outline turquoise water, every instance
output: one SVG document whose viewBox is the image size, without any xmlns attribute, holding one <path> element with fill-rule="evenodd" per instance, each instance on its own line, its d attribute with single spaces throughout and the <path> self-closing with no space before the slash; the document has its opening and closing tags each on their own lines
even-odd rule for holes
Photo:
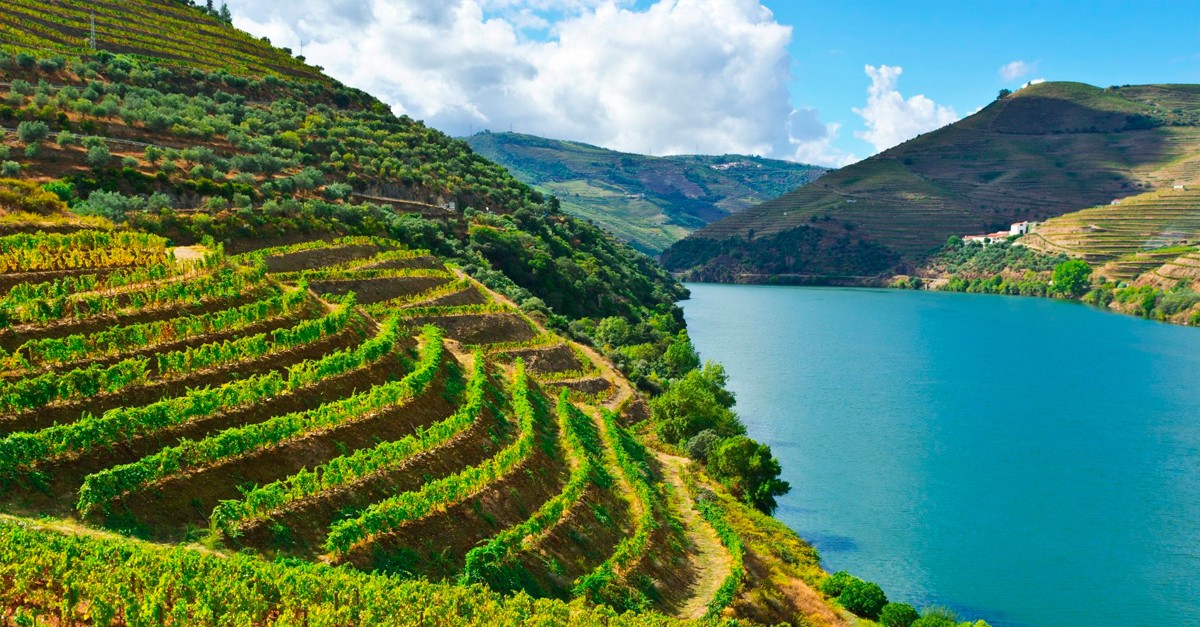
<svg viewBox="0 0 1200 627">
<path fill-rule="evenodd" d="M 951 606 L 965 618 L 984 618 L 994 625 L 1200 625 L 1200 329 L 1177 327 L 1109 313 L 1072 303 L 1030 298 L 882 290 L 689 284 L 693 298 L 682 303 L 693 339 L 702 357 L 724 363 L 750 435 L 771 445 L 793 490 L 781 500 L 777 516 L 818 547 L 828 571 L 845 569 L 880 584 L 894 601 Z"/>
</svg>

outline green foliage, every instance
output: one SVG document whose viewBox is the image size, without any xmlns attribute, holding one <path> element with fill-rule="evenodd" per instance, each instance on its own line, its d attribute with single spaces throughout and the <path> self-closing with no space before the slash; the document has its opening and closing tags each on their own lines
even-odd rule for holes
<svg viewBox="0 0 1200 627">
<path fill-rule="evenodd" d="M 745 573 L 743 544 L 741 538 L 729 523 L 719 502 L 711 493 L 694 494 L 696 507 L 702 516 L 713 528 L 722 544 L 730 552 L 732 562 L 729 575 L 725 578 L 707 607 L 706 617 L 717 616 L 725 608 L 732 604 L 743 584 Z M 689 483 L 689 490 L 694 488 Z"/>
<path fill-rule="evenodd" d="M 839 571 L 830 575 L 821 582 L 820 587 L 821 592 L 828 597 L 836 598 L 842 594 L 848 584 L 857 579 L 845 571 Z"/>
<path fill-rule="evenodd" d="M 18 124 L 17 134 L 20 141 L 27 144 L 32 144 L 40 142 L 46 139 L 49 135 L 49 128 L 47 124 L 41 121 L 23 121 Z"/>
<path fill-rule="evenodd" d="M 0 176 L 9 177 L 13 177 L 18 176 L 21 172 L 21 164 L 15 161 L 7 160 L 0 163 Z"/>
<path fill-rule="evenodd" d="M 1090 280 L 1092 269 L 1085 261 L 1077 259 L 1063 262 L 1055 266 L 1052 277 L 1054 290 L 1059 293 L 1075 298 L 1081 297 L 1087 292 L 1091 285 Z"/>
<path fill-rule="evenodd" d="M 859 616 L 872 619 L 879 617 L 881 611 L 888 603 L 886 596 L 883 591 L 877 584 L 856 579 L 847 583 L 837 599 L 839 603 L 848 610 Z"/>
<path fill-rule="evenodd" d="M 712 453 L 722 441 L 721 436 L 711 429 L 705 429 L 687 441 L 685 448 L 689 457 L 702 463 L 706 463 Z"/>
<path fill-rule="evenodd" d="M 723 437 L 727 437 L 744 434 L 745 429 L 733 411 L 734 396 L 725 389 L 727 377 L 723 366 L 710 362 L 701 369 L 691 371 L 669 386 L 666 392 L 651 401 L 655 431 L 664 442 L 674 443 L 685 442 L 703 430 L 710 430 Z"/>
<path fill-rule="evenodd" d="M 405 625 L 419 623 L 434 615 L 443 621 L 500 625 L 530 624 L 626 627 L 675 625 L 674 620 L 655 614 L 622 614 L 546 599 L 536 600 L 524 594 L 501 595 L 477 586 L 450 586 L 298 561 L 269 562 L 247 555 L 219 555 L 190 549 L 78 534 L 62 534 L 41 529 L 32 523 L 0 521 L 0 576 L 12 589 L 45 590 L 47 611 L 60 624 L 79 623 L 110 624 L 124 611 L 121 623 L 130 624 L 135 617 L 146 617 L 145 625 L 164 622 L 150 617 L 172 617 L 169 622 L 204 627 L 233 624 Z"/>
<path fill-rule="evenodd" d="M 780 464 L 772 455 L 768 445 L 759 443 L 745 436 L 738 435 L 728 438 L 718 445 L 709 458 L 708 467 L 712 474 L 746 502 L 769 514 L 773 512 L 777 505 L 775 497 L 785 494 L 790 490 L 789 483 L 778 478 L 782 471 Z"/>
<path fill-rule="evenodd" d="M 882 609 L 879 616 L 879 621 L 883 627 L 910 627 L 919 618 L 919 614 L 911 605 L 903 603 L 888 603 Z"/>
</svg>

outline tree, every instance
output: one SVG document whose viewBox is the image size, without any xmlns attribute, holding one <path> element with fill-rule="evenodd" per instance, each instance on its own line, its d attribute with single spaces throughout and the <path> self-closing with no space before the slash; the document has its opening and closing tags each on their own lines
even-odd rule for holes
<svg viewBox="0 0 1200 627">
<path fill-rule="evenodd" d="M 19 123 L 17 131 L 18 137 L 22 142 L 29 144 L 40 142 L 48 137 L 49 133 L 49 128 L 43 121 L 23 121 Z"/>
<path fill-rule="evenodd" d="M 91 167 L 100 168 L 106 166 L 111 159 L 111 153 L 105 144 L 92 146 L 88 151 L 86 161 Z"/>
<path fill-rule="evenodd" d="M 1078 298 L 1089 290 L 1092 268 L 1084 260 L 1074 259 L 1059 264 L 1054 268 L 1052 276 L 1052 284 L 1055 291 L 1070 297 Z"/>
<path fill-rule="evenodd" d="M 919 614 L 911 605 L 902 603 L 889 603 L 882 608 L 879 622 L 885 627 L 910 627 L 919 618 Z"/>
<path fill-rule="evenodd" d="M 1012 91 L 1008 89 L 1000 89 L 998 94 L 997 99 L 998 100 L 1002 99 L 1012 94 Z"/>
<path fill-rule="evenodd" d="M 219 15 L 219 19 L 224 22 L 228 24 L 232 24 L 232 16 L 227 4 L 223 2 L 220 9 Z"/>
<path fill-rule="evenodd" d="M 683 443 L 705 429 L 710 429 L 722 437 L 727 437 L 745 434 L 745 429 L 732 409 L 734 402 L 734 396 L 724 389 L 727 379 L 724 367 L 709 361 L 701 370 L 693 370 L 671 384 L 663 394 L 651 401 L 651 405 L 656 432 L 663 441 L 670 443 Z"/>
<path fill-rule="evenodd" d="M 771 515 L 777 506 L 776 497 L 787 493 L 790 489 L 789 483 L 780 479 L 781 467 L 777 459 L 772 456 L 770 447 L 740 435 L 728 439 L 719 445 L 709 456 L 709 468 L 712 474 L 746 502 Z"/>
<path fill-rule="evenodd" d="M 879 617 L 881 611 L 888 603 L 884 591 L 875 583 L 855 579 L 846 585 L 841 594 L 837 597 L 838 603 L 848 610 L 861 617 L 872 619 Z"/>
</svg>

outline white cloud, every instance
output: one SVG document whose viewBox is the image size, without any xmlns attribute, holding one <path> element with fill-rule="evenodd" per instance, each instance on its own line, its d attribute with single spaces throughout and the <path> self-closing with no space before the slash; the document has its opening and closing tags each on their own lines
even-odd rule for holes
<svg viewBox="0 0 1200 627">
<path fill-rule="evenodd" d="M 942 127 L 959 119 L 958 115 L 952 107 L 940 105 L 923 95 L 916 95 L 906 100 L 897 89 L 898 80 L 903 68 L 884 65 L 877 67 L 867 65 L 864 70 L 873 82 L 868 89 L 867 105 L 852 110 L 863 119 L 867 131 L 855 132 L 855 136 L 872 144 L 877 152 L 885 150 L 922 133 Z"/>
<path fill-rule="evenodd" d="M 1005 81 L 1012 81 L 1027 75 L 1035 71 L 1037 63 L 1030 63 L 1020 60 L 1015 60 L 1000 67 L 998 71 L 1001 78 Z"/>
<path fill-rule="evenodd" d="M 780 24 L 759 0 L 660 0 L 642 10 L 619 0 L 303 0 L 266 2 L 231 0 L 236 26 L 295 49 L 302 38 L 306 57 L 343 82 L 366 90 L 402 112 L 456 136 L 480 129 L 509 130 L 592 143 L 619 150 L 657 154 L 738 152 L 835 165 L 853 157 L 831 147 L 838 126 L 820 123 L 815 110 L 792 108 L 789 91 L 791 27 Z"/>
</svg>

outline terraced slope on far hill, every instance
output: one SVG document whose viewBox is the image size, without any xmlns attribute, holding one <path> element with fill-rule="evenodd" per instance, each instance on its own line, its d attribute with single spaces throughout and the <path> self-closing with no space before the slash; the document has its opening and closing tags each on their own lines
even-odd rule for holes
<svg viewBox="0 0 1200 627">
<path fill-rule="evenodd" d="M 785 193 L 822 175 L 826 168 L 745 155 L 685 155 L 658 157 L 619 152 L 577 142 L 549 139 L 524 134 L 483 132 L 465 139 L 476 152 L 504 166 L 520 180 L 558 198 L 565 211 L 594 222 L 645 253 L 657 255 L 670 244 L 709 223 Z"/>
<path fill-rule="evenodd" d="M 1116 199 L 1194 182 L 1200 177 L 1200 85 L 1155 85 L 1102 88 L 1076 83 L 1043 83 L 1022 89 L 949 126 L 918 137 L 868 159 L 827 174 L 814 183 L 705 227 L 665 252 L 662 261 L 670 269 L 713 280 L 754 280 L 770 275 L 818 279 L 836 276 L 869 277 L 913 266 L 953 235 L 993 232 L 1019 220 L 1040 221 Z"/>
</svg>

